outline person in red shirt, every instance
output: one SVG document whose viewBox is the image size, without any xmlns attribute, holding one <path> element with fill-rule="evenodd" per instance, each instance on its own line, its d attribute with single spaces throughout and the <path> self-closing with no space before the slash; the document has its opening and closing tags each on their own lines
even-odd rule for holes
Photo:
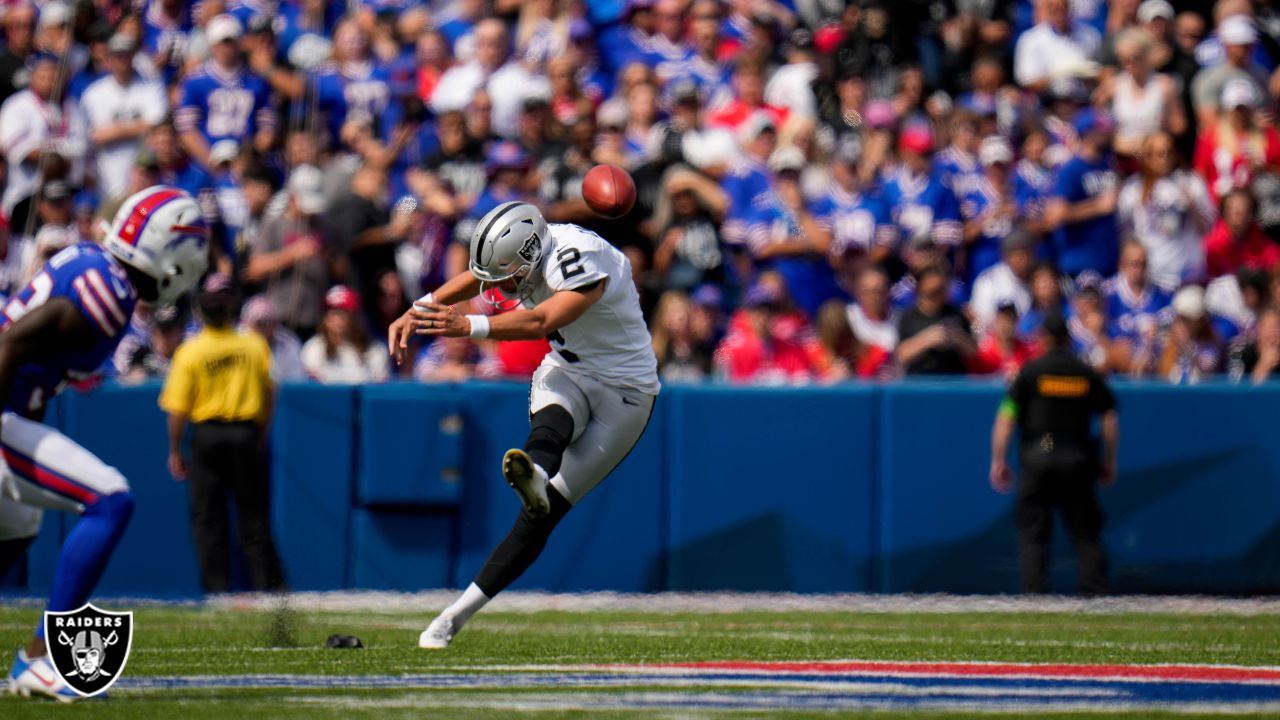
<svg viewBox="0 0 1280 720">
<path fill-rule="evenodd" d="M 999 304 L 996 315 L 979 346 L 977 353 L 971 361 L 971 370 L 976 374 L 986 374 L 999 373 L 1007 377 L 1015 376 L 1024 363 L 1036 356 L 1038 348 L 1031 343 L 1019 337 L 1018 330 L 1019 315 L 1016 307 L 1011 301 Z"/>
<path fill-rule="evenodd" d="M 789 308 L 784 296 L 769 282 L 759 282 L 747 292 L 741 309 L 731 318 L 727 335 L 714 353 L 714 363 L 729 381 L 739 383 L 779 384 L 808 382 L 825 376 L 829 370 L 830 359 L 821 343 L 816 338 L 803 314 Z"/>
<path fill-rule="evenodd" d="M 727 128 L 735 131 L 758 111 L 763 111 L 769 115 L 776 127 L 782 127 L 788 117 L 788 109 L 764 103 L 765 71 L 764 65 L 753 59 L 744 57 L 739 59 L 733 74 L 732 83 L 736 98 L 707 114 L 707 125 Z"/>
<path fill-rule="evenodd" d="M 1264 170 L 1274 172 L 1280 170 L 1280 134 L 1274 126 L 1259 126 L 1255 120 L 1255 114 L 1262 101 L 1261 94 L 1250 80 L 1238 78 L 1227 82 L 1223 89 L 1221 106 L 1225 112 L 1215 125 L 1206 127 L 1197 139 L 1193 161 L 1194 168 L 1204 179 L 1215 202 L 1232 189 L 1247 187 L 1258 172 Z"/>
<path fill-rule="evenodd" d="M 1256 200 L 1249 190 L 1238 189 L 1228 192 L 1222 199 L 1220 205 L 1220 219 L 1203 240 L 1206 259 L 1206 268 L 1210 279 L 1231 274 L 1242 268 L 1268 271 L 1280 261 L 1280 248 L 1261 230 L 1256 221 Z"/>
</svg>

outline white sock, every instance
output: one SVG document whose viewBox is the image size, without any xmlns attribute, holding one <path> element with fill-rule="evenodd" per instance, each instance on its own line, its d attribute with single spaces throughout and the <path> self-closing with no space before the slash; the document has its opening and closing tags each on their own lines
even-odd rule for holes
<svg viewBox="0 0 1280 720">
<path fill-rule="evenodd" d="M 465 624 L 474 613 L 478 611 L 491 600 L 475 583 L 471 583 L 457 600 L 445 609 L 440 615 L 452 617 L 455 632 Z"/>
</svg>

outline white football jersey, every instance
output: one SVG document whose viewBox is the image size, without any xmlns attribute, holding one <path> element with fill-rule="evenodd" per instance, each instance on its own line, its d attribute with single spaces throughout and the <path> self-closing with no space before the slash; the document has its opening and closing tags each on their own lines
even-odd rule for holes
<svg viewBox="0 0 1280 720">
<path fill-rule="evenodd" d="M 548 237 L 543 244 L 539 276 L 530 279 L 531 287 L 524 293 L 523 304 L 531 308 L 560 291 L 577 289 L 601 280 L 606 282 L 604 295 L 576 320 L 549 336 L 552 349 L 543 362 L 573 372 L 588 374 L 608 385 L 632 388 L 655 395 L 660 386 L 651 338 L 641 312 L 638 294 L 633 283 L 631 266 L 626 256 L 595 233 L 573 224 L 550 224 Z"/>
</svg>

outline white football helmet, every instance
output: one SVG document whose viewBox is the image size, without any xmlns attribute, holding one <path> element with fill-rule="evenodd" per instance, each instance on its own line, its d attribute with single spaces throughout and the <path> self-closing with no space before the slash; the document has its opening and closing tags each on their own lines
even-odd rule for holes
<svg viewBox="0 0 1280 720">
<path fill-rule="evenodd" d="M 158 294 L 157 305 L 172 304 L 196 285 L 207 269 L 208 261 L 209 231 L 197 202 L 185 191 L 169 186 L 154 186 L 130 196 L 118 211 L 104 243 L 105 247 L 114 257 L 156 280 Z"/>
<path fill-rule="evenodd" d="M 471 237 L 469 271 L 481 281 L 481 296 L 496 304 L 491 293 L 486 293 L 486 285 L 492 286 L 514 278 L 521 287 L 541 262 L 544 239 L 548 237 L 548 225 L 538 209 L 533 205 L 523 202 L 507 202 L 493 209 L 480 219 Z"/>
</svg>

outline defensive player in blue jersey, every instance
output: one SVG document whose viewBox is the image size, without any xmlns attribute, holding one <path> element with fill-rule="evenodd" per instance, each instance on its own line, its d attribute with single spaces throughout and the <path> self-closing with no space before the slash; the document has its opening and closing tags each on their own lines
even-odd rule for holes
<svg viewBox="0 0 1280 720">
<path fill-rule="evenodd" d="M 208 231 L 194 198 L 177 188 L 157 186 L 133 195 L 119 210 L 104 246 L 80 242 L 51 257 L 23 291 L 11 298 L 0 313 L 0 451 L 0 507 L 15 503 L 81 515 L 66 538 L 56 567 L 47 611 L 72 611 L 86 604 L 131 516 L 133 504 L 127 481 L 120 473 L 66 437 L 39 422 L 47 402 L 67 383 L 87 378 L 109 358 L 124 335 L 137 300 L 163 305 L 174 302 L 194 286 L 208 266 Z M 8 679 L 11 692 L 71 702 L 81 697 L 65 684 L 49 662 L 41 621 L 30 644 L 18 653 Z M 14 514 L 0 512 L 0 522 Z"/>
</svg>

